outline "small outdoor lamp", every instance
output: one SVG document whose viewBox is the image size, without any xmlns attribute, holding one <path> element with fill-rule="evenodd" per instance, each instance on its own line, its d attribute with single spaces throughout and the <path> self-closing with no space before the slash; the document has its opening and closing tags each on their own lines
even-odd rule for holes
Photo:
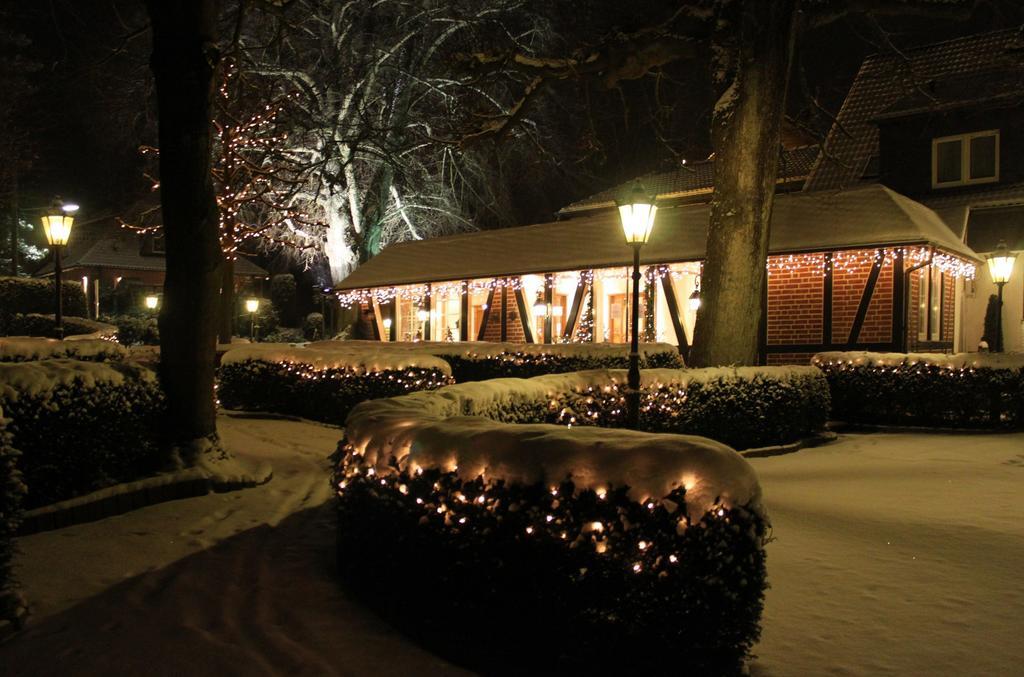
<svg viewBox="0 0 1024 677">
<path fill-rule="evenodd" d="M 385 332 L 385 336 L 384 341 L 391 341 L 391 331 L 393 324 L 393 320 L 390 318 L 384 318 L 383 321 L 383 325 Z"/>
<path fill-rule="evenodd" d="M 54 258 L 54 274 L 56 299 L 55 320 L 56 337 L 62 339 L 64 334 L 62 299 L 62 250 L 68 243 L 74 220 L 74 214 L 80 208 L 75 204 L 64 204 L 58 199 L 51 208 L 41 219 L 47 242 L 53 252 Z"/>
<path fill-rule="evenodd" d="M 151 310 L 155 310 L 158 305 L 158 296 L 151 294 L 145 297 L 144 302 L 147 309 Z"/>
<path fill-rule="evenodd" d="M 420 308 L 417 312 L 417 318 L 420 324 L 419 339 L 425 339 L 427 334 L 427 323 L 431 314 L 426 309 Z"/>
<path fill-rule="evenodd" d="M 250 314 L 250 340 L 255 341 L 255 316 L 259 309 L 259 298 L 252 297 L 245 300 L 245 308 Z"/>
<path fill-rule="evenodd" d="M 701 304 L 701 298 L 699 277 L 695 284 L 694 291 L 689 296 L 688 302 L 689 308 L 692 312 L 696 312 L 699 308 Z"/>
<path fill-rule="evenodd" d="M 1003 288 L 1010 279 L 1012 275 L 1017 254 L 1010 252 L 1005 242 L 1001 240 L 994 251 L 986 256 L 990 277 L 997 286 L 998 292 L 997 332 L 995 340 L 994 352 L 1003 352 L 1002 320 Z"/>
<path fill-rule="evenodd" d="M 627 402 L 627 427 L 637 429 L 639 422 L 640 382 L 638 341 L 640 278 L 640 249 L 648 240 L 652 232 L 657 208 L 655 197 L 647 194 L 638 181 L 634 187 L 628 202 L 617 202 L 626 243 L 633 247 L 633 288 L 631 314 L 631 350 L 629 356 L 629 366 L 626 398 Z"/>
</svg>

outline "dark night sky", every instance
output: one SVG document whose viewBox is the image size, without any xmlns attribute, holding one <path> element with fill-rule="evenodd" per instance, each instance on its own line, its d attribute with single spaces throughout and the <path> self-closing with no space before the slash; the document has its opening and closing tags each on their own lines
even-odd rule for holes
<svg viewBox="0 0 1024 677">
<path fill-rule="evenodd" d="M 28 205 L 58 194 L 81 202 L 85 218 L 114 213 L 146 188 L 135 148 L 153 131 L 148 78 L 138 77 L 146 72 L 150 37 L 144 32 L 125 40 L 136 29 L 146 24 L 141 2 L 134 0 L 45 0 L 33 3 L 19 2 L 14 15 L 15 29 L 33 40 L 27 54 L 42 66 L 33 78 L 37 90 L 28 98 L 26 122 L 37 145 L 35 166 L 22 180 L 22 203 Z M 855 23 L 843 21 L 803 37 L 799 55 L 811 87 L 818 90 L 821 100 L 835 110 L 841 102 L 864 56 L 876 50 Z M 983 5 L 969 23 L 918 20 L 885 23 L 900 48 L 993 29 L 1016 26 L 1024 21 L 1024 3 L 1010 0 Z M 551 204 L 565 204 L 579 195 L 551 195 Z M 603 181 L 610 184 L 619 178 L 611 173 Z M 600 189 L 602 177 L 596 177 L 593 189 Z M 694 148 L 696 158 L 705 150 Z M 655 157 L 648 168 L 658 166 Z"/>
</svg>

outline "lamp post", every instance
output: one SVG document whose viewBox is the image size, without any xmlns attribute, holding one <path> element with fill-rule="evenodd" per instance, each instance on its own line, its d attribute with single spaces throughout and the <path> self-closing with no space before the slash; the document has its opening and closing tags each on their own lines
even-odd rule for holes
<svg viewBox="0 0 1024 677">
<path fill-rule="evenodd" d="M 689 296 L 688 301 L 689 309 L 695 313 L 699 309 L 701 302 L 700 280 L 699 277 L 695 283 L 694 291 Z"/>
<path fill-rule="evenodd" d="M 259 307 L 259 298 L 252 297 L 245 300 L 245 305 L 246 309 L 250 314 L 250 341 L 255 341 L 255 317 Z"/>
<path fill-rule="evenodd" d="M 1005 242 L 1001 240 L 995 251 L 986 256 L 990 277 L 997 286 L 998 292 L 998 312 L 994 352 L 1003 352 L 1002 312 L 1003 304 L 1003 288 L 1012 276 L 1016 255 L 1009 250 Z"/>
<path fill-rule="evenodd" d="M 638 429 L 639 421 L 640 386 L 639 357 L 639 299 L 641 274 L 640 269 L 640 249 L 648 240 L 652 230 L 657 209 L 654 196 L 648 196 L 639 182 L 634 187 L 629 201 L 625 203 L 617 203 L 626 243 L 633 247 L 633 286 L 631 316 L 631 346 L 626 397 L 627 401 L 627 428 Z"/>
<path fill-rule="evenodd" d="M 420 324 L 420 328 L 418 334 L 418 338 L 421 340 L 429 340 L 429 337 L 426 337 L 427 322 L 430 314 L 426 309 L 421 308 L 417 312 L 417 318 Z"/>
<path fill-rule="evenodd" d="M 383 325 L 385 332 L 385 336 L 383 340 L 387 342 L 391 342 L 391 332 L 393 324 L 393 320 L 390 318 L 384 318 L 383 321 Z"/>
<path fill-rule="evenodd" d="M 62 250 L 67 245 L 74 220 L 74 214 L 80 208 L 76 204 L 65 204 L 57 200 L 52 207 L 41 219 L 47 242 L 53 252 L 54 258 L 54 274 L 56 299 L 55 318 L 55 329 L 57 338 L 64 339 L 62 292 Z"/>
</svg>

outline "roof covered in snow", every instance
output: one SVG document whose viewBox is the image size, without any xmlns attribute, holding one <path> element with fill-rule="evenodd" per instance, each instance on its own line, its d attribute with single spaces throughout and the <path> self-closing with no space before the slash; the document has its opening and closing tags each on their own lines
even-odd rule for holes
<svg viewBox="0 0 1024 677">
<path fill-rule="evenodd" d="M 79 267 L 116 268 L 116 269 L 165 272 L 166 268 L 166 260 L 163 254 L 143 254 L 138 235 L 129 231 L 123 231 L 110 234 L 82 247 L 69 249 L 63 261 L 64 270 Z M 235 276 L 260 277 L 270 274 L 265 270 L 241 256 L 235 260 Z M 52 275 L 53 267 L 52 262 L 48 262 L 35 274 L 40 275 Z"/>
<path fill-rule="evenodd" d="M 657 196 L 661 201 L 701 194 L 710 193 L 713 186 L 713 159 L 678 166 L 672 171 L 647 174 L 573 203 L 561 209 L 559 213 L 564 214 L 614 206 L 616 199 L 625 199 L 639 180 L 646 191 Z M 808 175 L 818 155 L 819 148 L 816 144 L 782 151 L 778 169 L 778 180 L 780 184 L 802 182 Z"/>
<path fill-rule="evenodd" d="M 807 181 L 805 190 L 837 189 L 854 185 L 860 180 L 869 162 L 879 151 L 878 119 L 956 108 L 968 103 L 977 104 L 996 97 L 1009 96 L 1021 97 L 1020 63 L 1024 42 L 1018 29 L 1007 29 L 923 46 L 896 54 L 878 54 L 868 57 L 862 65 L 826 141 L 827 154 L 823 154 Z"/>
<path fill-rule="evenodd" d="M 624 242 L 616 210 L 604 210 L 557 222 L 393 244 L 340 282 L 338 289 L 357 289 L 394 285 L 577 270 L 631 265 L 632 251 Z M 847 191 L 785 194 L 775 198 L 769 252 L 775 254 L 849 248 L 922 244 L 932 245 L 968 259 L 978 260 L 978 256 L 955 236 L 932 210 L 881 185 L 874 184 Z M 709 206 L 703 203 L 660 209 L 650 241 L 641 251 L 641 263 L 652 264 L 702 260 L 705 253 Z"/>
</svg>

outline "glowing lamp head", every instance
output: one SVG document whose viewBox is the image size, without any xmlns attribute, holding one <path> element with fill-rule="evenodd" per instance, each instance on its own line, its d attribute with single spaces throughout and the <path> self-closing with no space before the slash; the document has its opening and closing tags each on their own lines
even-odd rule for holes
<svg viewBox="0 0 1024 677">
<path fill-rule="evenodd" d="M 696 312 L 701 305 L 701 295 L 699 290 L 694 290 L 690 295 L 688 299 L 688 305 L 690 310 Z"/>
<path fill-rule="evenodd" d="M 144 300 L 145 305 L 147 309 L 152 310 L 156 309 L 158 305 L 158 297 L 155 295 L 147 295 Z"/>
<path fill-rule="evenodd" d="M 618 206 L 621 223 L 627 244 L 637 246 L 645 244 L 648 240 L 652 231 L 657 210 L 654 196 L 648 196 L 639 182 L 635 186 L 627 203 L 618 202 Z"/>
<path fill-rule="evenodd" d="M 245 302 L 245 307 L 248 312 L 253 314 L 257 312 L 259 308 L 259 298 L 248 298 Z"/>
<path fill-rule="evenodd" d="M 74 214 L 78 209 L 78 205 L 57 203 L 41 219 L 47 242 L 51 247 L 58 246 L 66 246 L 68 242 L 74 221 Z"/>
<path fill-rule="evenodd" d="M 547 315 L 547 304 L 541 300 L 537 300 L 533 306 L 534 315 Z"/>
<path fill-rule="evenodd" d="M 1000 241 L 995 251 L 986 256 L 990 276 L 993 282 L 997 284 L 1004 284 L 1009 281 L 1012 275 L 1017 254 L 1011 253 L 1004 241 Z"/>
<path fill-rule="evenodd" d="M 391 318 L 385 318 L 383 321 L 383 325 L 385 329 L 386 330 L 390 331 L 391 327 L 392 327 L 393 321 Z"/>
<path fill-rule="evenodd" d="M 420 309 L 417 313 L 417 317 L 420 322 L 426 322 L 429 317 L 429 312 L 424 309 Z"/>
</svg>

